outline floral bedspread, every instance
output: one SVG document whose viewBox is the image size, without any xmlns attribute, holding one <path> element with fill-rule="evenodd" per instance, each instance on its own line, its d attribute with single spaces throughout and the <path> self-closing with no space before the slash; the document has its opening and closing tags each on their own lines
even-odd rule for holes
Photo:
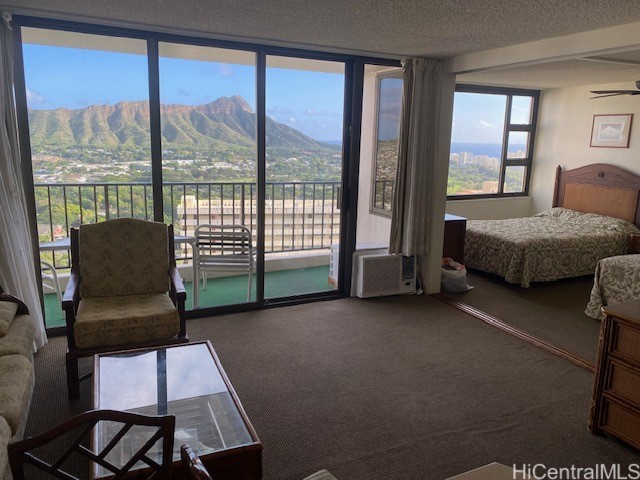
<svg viewBox="0 0 640 480">
<path fill-rule="evenodd" d="M 602 319 L 601 307 L 607 305 L 640 299 L 640 255 L 624 255 L 605 258 L 599 261 L 595 270 L 594 283 L 585 312 L 589 316 L 596 319 Z"/>
<path fill-rule="evenodd" d="M 578 276 L 593 274 L 599 259 L 627 253 L 629 234 L 639 232 L 635 225 L 620 219 L 557 207 L 531 217 L 496 220 L 471 220 L 467 222 L 465 245 L 465 266 L 500 275 L 508 282 L 527 287 L 533 282 L 549 281 Z"/>
</svg>

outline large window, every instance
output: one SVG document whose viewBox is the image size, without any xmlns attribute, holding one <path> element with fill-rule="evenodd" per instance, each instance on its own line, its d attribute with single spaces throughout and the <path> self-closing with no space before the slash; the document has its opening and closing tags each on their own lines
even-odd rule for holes
<svg viewBox="0 0 640 480">
<path fill-rule="evenodd" d="M 43 270 L 57 272 L 50 291 L 44 283 L 47 327 L 64 326 L 59 296 L 69 276 L 68 238 L 72 227 L 119 217 L 131 217 L 164 222 L 175 226 L 178 267 L 186 282 L 188 308 L 243 307 L 246 302 L 261 306 L 267 303 L 300 301 L 308 296 L 336 296 L 336 283 L 328 283 L 332 266 L 338 268 L 333 252 L 346 252 L 345 222 L 349 222 L 340 193 L 349 187 L 343 173 L 349 170 L 348 156 L 359 153 L 343 135 L 359 117 L 345 93 L 363 88 L 355 74 L 357 61 L 353 57 L 137 31 L 16 16 L 13 21 L 22 42 L 18 43 L 24 68 L 17 70 L 19 124 L 29 136 L 22 153 L 24 161 L 33 167 L 34 198 Z M 232 275 L 224 271 L 198 277 L 193 264 L 196 226 L 205 224 L 244 225 L 251 233 L 255 263 L 253 275 Z M 397 133 L 384 139 L 397 141 Z"/>
<path fill-rule="evenodd" d="M 374 163 L 371 208 L 372 212 L 390 216 L 391 211 L 398 156 L 398 147 L 403 86 L 403 81 L 401 75 L 401 69 L 394 69 L 390 72 L 386 72 L 378 77 L 377 87 L 376 133 L 374 150 L 375 154 Z"/>
<path fill-rule="evenodd" d="M 38 229 L 42 241 L 54 240 L 59 231 L 68 232 L 70 227 L 118 216 L 144 218 L 153 207 L 150 192 L 141 185 L 151 181 L 151 148 L 149 132 L 149 99 L 146 42 L 140 39 L 124 38 L 23 27 L 23 56 L 35 192 Z"/>
<path fill-rule="evenodd" d="M 492 196 L 525 195 L 528 191 L 528 180 L 530 175 L 539 92 L 535 91 L 458 85 L 455 92 L 447 194 L 451 198 L 467 198 L 471 196 Z"/>
</svg>

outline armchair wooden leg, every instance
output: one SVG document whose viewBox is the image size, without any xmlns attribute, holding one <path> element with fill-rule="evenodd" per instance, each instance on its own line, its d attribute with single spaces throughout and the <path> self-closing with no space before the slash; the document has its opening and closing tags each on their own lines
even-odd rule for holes
<svg viewBox="0 0 640 480">
<path fill-rule="evenodd" d="M 72 355 L 68 352 L 66 356 L 66 370 L 67 376 L 68 394 L 69 398 L 79 398 L 80 394 L 80 384 L 78 368 L 78 358 L 74 355 Z"/>
</svg>

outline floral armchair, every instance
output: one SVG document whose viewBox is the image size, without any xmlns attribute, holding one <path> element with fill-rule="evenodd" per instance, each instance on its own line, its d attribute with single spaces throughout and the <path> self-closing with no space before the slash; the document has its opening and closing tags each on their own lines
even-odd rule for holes
<svg viewBox="0 0 640 480">
<path fill-rule="evenodd" d="M 175 265 L 173 227 L 160 223 L 128 218 L 120 218 L 94 224 L 87 224 L 71 230 L 71 244 L 72 266 L 70 279 L 61 304 L 66 315 L 68 349 L 66 357 L 67 380 L 70 398 L 79 397 L 80 381 L 89 376 L 78 377 L 78 358 L 109 351 L 163 345 L 188 341 L 185 325 L 185 308 L 186 292 Z"/>
</svg>

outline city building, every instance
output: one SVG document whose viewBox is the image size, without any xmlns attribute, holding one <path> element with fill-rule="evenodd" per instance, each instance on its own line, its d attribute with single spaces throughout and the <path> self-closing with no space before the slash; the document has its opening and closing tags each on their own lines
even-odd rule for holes
<svg viewBox="0 0 640 480">
<path fill-rule="evenodd" d="M 308 250 L 320 250 L 327 249 L 339 239 L 340 217 L 336 202 L 330 199 L 302 200 L 274 200 L 268 199 L 265 203 L 265 252 L 269 253 Z M 180 235 L 193 235 L 195 228 L 201 224 L 235 224 L 247 226 L 252 232 L 254 246 L 257 241 L 257 215 L 256 200 L 206 199 L 196 199 L 196 195 L 185 195 L 177 206 L 178 217 L 177 221 L 180 226 Z"/>
</svg>

